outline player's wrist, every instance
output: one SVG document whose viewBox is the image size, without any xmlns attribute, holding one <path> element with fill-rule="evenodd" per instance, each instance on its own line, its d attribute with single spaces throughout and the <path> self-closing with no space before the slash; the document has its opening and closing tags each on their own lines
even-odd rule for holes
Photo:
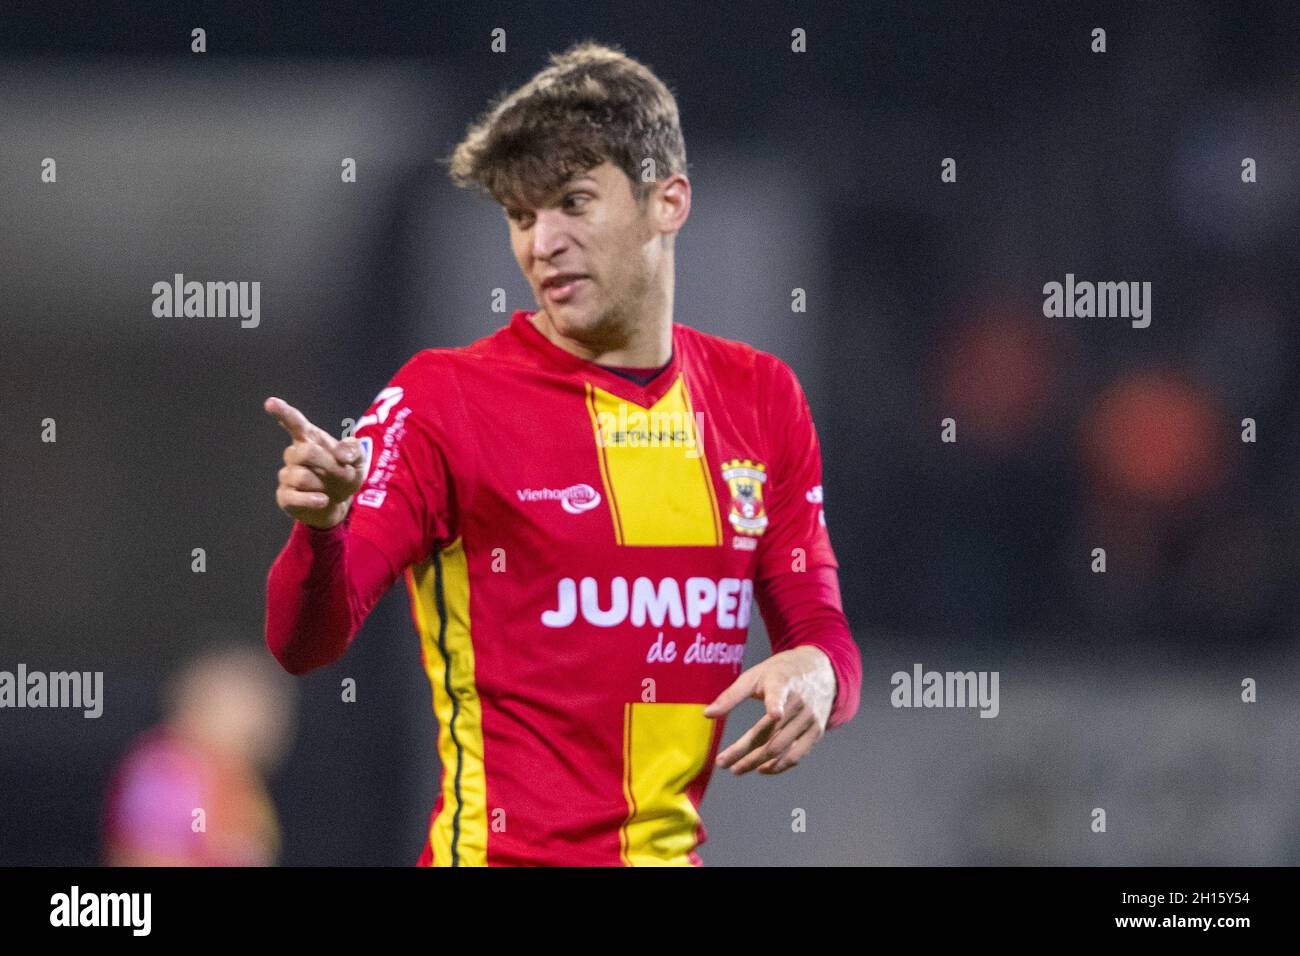
<svg viewBox="0 0 1300 956">
<path fill-rule="evenodd" d="M 299 523 L 308 529 L 310 534 L 314 537 L 342 533 L 346 530 L 346 514 L 336 519 L 327 519 L 327 523 L 317 524 L 299 518 Z"/>
<path fill-rule="evenodd" d="M 339 503 L 319 524 L 299 517 L 297 521 L 316 533 L 325 534 L 336 530 L 343 531 L 345 527 L 350 508 L 351 498 Z"/>
<path fill-rule="evenodd" d="M 825 649 L 815 644 L 797 645 L 797 650 L 805 651 L 812 664 L 814 670 L 820 672 L 824 679 L 828 681 L 831 692 L 832 710 L 839 701 L 840 679 L 835 666 L 835 661 Z"/>
<path fill-rule="evenodd" d="M 325 526 L 318 526 L 303 522 L 298 522 L 306 529 L 308 534 L 313 537 L 321 537 L 330 536 L 338 533 L 342 533 L 345 529 L 342 522 L 336 524 Z"/>
</svg>

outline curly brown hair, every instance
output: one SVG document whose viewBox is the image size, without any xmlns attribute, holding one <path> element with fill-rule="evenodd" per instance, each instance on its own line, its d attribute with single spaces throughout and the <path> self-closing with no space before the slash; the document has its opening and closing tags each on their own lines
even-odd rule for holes
<svg viewBox="0 0 1300 956">
<path fill-rule="evenodd" d="M 627 174 L 636 202 L 643 203 L 655 184 L 642 178 L 643 163 L 649 159 L 657 179 L 687 171 L 686 153 L 674 94 L 649 68 L 612 46 L 584 39 L 562 53 L 550 55 L 550 64 L 514 92 L 502 94 L 472 125 L 446 162 L 452 181 L 459 187 L 475 189 L 506 207 L 519 202 L 538 207 L 572 177 L 609 160 Z"/>
</svg>

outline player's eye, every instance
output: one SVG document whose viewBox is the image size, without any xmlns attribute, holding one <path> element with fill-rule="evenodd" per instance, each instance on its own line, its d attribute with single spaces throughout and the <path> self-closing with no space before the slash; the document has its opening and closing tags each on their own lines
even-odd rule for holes
<svg viewBox="0 0 1300 956">
<path fill-rule="evenodd" d="M 579 210 L 592 198 L 589 194 L 583 193 L 570 193 L 565 198 L 566 209 L 573 210 Z M 581 200 L 581 202 L 574 204 L 576 200 Z"/>
</svg>

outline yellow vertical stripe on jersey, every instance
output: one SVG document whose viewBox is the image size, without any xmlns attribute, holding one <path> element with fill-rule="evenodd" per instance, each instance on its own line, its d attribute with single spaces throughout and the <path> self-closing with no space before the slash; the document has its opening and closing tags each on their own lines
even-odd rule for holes
<svg viewBox="0 0 1300 956">
<path fill-rule="evenodd" d="M 629 815 L 619 834 L 622 860 L 628 866 L 667 865 L 692 865 L 688 853 L 696 847 L 699 815 L 684 789 L 703 770 L 712 742 L 714 722 L 703 714 L 706 704 L 654 703 L 629 702 L 625 705 L 623 786 Z"/>
<path fill-rule="evenodd" d="M 679 376 L 661 399 L 648 409 L 587 383 L 587 398 L 606 496 L 609 500 L 617 544 L 651 546 L 722 545 L 722 531 L 715 491 L 683 376 Z M 623 431 L 682 431 L 684 438 L 679 441 L 653 444 L 641 439 L 630 441 L 616 434 Z"/>
<path fill-rule="evenodd" d="M 487 819 L 481 703 L 477 692 L 469 611 L 469 576 L 463 541 L 459 537 L 439 553 L 406 571 L 421 639 L 426 672 L 433 690 L 433 704 L 438 724 L 438 750 L 443 769 L 443 807 L 430 826 L 429 835 L 435 866 L 486 866 Z"/>
</svg>

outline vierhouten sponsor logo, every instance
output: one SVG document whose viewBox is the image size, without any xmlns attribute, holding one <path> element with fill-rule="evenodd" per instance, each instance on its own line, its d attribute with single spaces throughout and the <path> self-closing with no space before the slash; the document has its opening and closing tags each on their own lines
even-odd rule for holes
<svg viewBox="0 0 1300 956">
<path fill-rule="evenodd" d="M 602 497 L 598 491 L 589 484 L 579 483 L 561 489 L 545 488 L 536 489 L 530 488 L 517 489 L 516 492 L 519 502 L 558 501 L 562 509 L 569 514 L 579 514 L 592 510 L 600 504 Z"/>
</svg>

